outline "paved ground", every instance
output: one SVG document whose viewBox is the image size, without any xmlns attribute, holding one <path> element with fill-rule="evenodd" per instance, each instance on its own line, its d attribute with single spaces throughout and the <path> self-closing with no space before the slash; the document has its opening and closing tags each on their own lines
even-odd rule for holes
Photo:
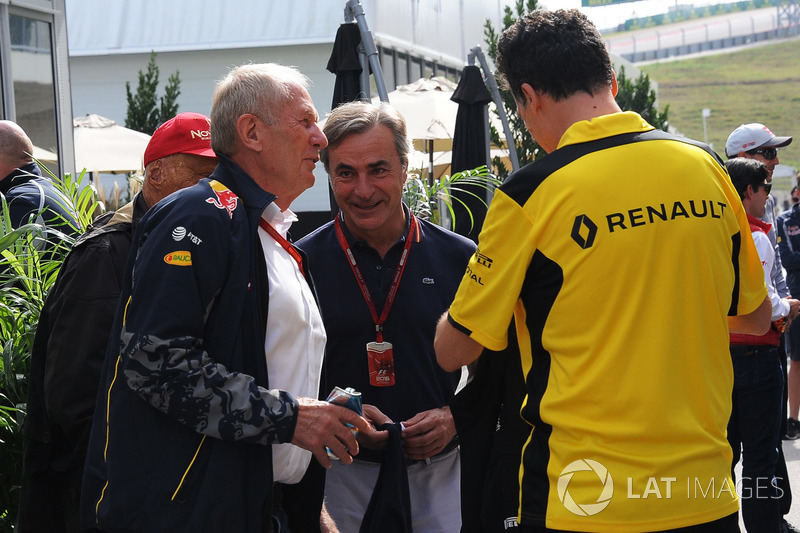
<svg viewBox="0 0 800 533">
<path fill-rule="evenodd" d="M 793 502 L 792 509 L 787 518 L 790 523 L 799 528 L 800 528 L 800 440 L 783 441 L 783 447 L 788 469 L 790 482 L 793 493 Z"/>
<path fill-rule="evenodd" d="M 783 448 L 787 463 L 787 467 L 789 474 L 789 479 L 793 494 L 793 503 L 791 512 L 786 517 L 791 524 L 800 529 L 800 439 L 792 441 L 783 440 Z M 740 519 L 741 532 L 745 532 L 744 526 Z M 737 466 L 737 480 L 740 475 L 740 468 Z M 757 532 L 748 532 L 751 533 L 759 533 Z"/>
</svg>

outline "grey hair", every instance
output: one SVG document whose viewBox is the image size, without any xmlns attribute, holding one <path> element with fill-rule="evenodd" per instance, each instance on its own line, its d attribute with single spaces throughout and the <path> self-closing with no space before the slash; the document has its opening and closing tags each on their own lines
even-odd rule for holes
<svg viewBox="0 0 800 533">
<path fill-rule="evenodd" d="M 410 147 L 405 120 L 396 108 L 387 103 L 382 102 L 377 104 L 356 101 L 343 104 L 333 110 L 326 120 L 323 131 L 328 140 L 328 146 L 320 151 L 320 157 L 326 171 L 329 172 L 329 159 L 328 150 L 336 147 L 347 135 L 364 133 L 378 125 L 382 125 L 388 128 L 394 135 L 395 147 L 403 166 L 407 168 Z"/>
<path fill-rule="evenodd" d="M 269 124 L 273 125 L 281 109 L 291 97 L 293 88 L 300 87 L 307 90 L 311 81 L 296 68 L 272 63 L 246 64 L 234 68 L 222 79 L 217 84 L 214 92 L 210 114 L 211 122 L 211 143 L 214 151 L 221 154 L 230 155 L 235 151 L 237 134 L 236 125 L 239 117 L 245 114 L 254 114 Z"/>
</svg>

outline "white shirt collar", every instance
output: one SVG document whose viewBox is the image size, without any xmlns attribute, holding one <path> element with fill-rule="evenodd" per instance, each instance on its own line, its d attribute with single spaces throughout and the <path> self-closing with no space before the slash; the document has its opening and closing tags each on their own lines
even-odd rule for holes
<svg viewBox="0 0 800 533">
<path fill-rule="evenodd" d="M 289 208 L 282 212 L 280 208 L 272 201 L 264 210 L 261 217 L 274 228 L 278 231 L 279 234 L 285 238 L 293 222 L 297 221 L 298 217 Z"/>
</svg>

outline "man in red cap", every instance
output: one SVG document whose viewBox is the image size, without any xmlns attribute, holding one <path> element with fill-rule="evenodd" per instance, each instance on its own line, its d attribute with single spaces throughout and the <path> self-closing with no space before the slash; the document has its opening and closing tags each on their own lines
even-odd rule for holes
<svg viewBox="0 0 800 533">
<path fill-rule="evenodd" d="M 162 124 L 154 133 L 144 153 L 145 170 L 141 192 L 119 210 L 101 215 L 75 244 L 62 265 L 58 280 L 50 292 L 43 308 L 32 352 L 27 417 L 24 430 L 23 476 L 18 532 L 80 532 L 78 515 L 81 480 L 100 374 L 119 297 L 124 271 L 137 223 L 148 209 L 173 192 L 196 183 L 214 170 L 218 161 L 210 143 L 210 119 L 200 113 L 184 112 Z"/>
</svg>

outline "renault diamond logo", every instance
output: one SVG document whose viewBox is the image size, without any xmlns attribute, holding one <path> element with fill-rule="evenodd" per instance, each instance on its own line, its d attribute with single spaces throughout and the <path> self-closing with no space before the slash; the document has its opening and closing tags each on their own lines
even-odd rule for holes
<svg viewBox="0 0 800 533">
<path fill-rule="evenodd" d="M 586 249 L 590 248 L 593 244 L 597 233 L 597 226 L 585 215 L 580 215 L 576 217 L 572 230 L 571 235 L 573 239 L 581 248 Z"/>
</svg>

